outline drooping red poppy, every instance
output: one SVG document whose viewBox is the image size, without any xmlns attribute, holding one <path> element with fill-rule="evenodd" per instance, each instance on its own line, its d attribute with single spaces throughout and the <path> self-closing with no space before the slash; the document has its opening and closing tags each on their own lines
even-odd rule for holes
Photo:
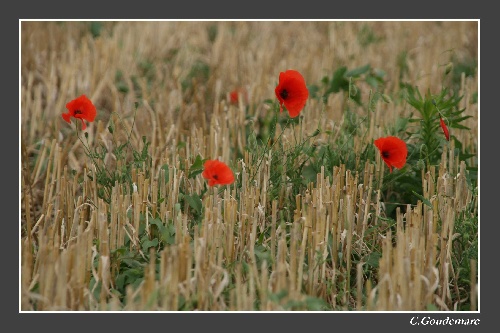
<svg viewBox="0 0 500 333">
<path fill-rule="evenodd" d="M 448 142 L 449 140 L 449 132 L 447 127 L 443 119 L 441 117 L 440 119 L 440 125 L 442 129 L 447 140 Z"/>
<path fill-rule="evenodd" d="M 234 176 L 232 170 L 224 163 L 220 161 L 216 160 L 207 160 L 204 164 L 204 170 L 202 173 L 203 177 L 208 180 L 208 186 L 221 185 L 226 185 L 230 184 L 234 182 Z"/>
<path fill-rule="evenodd" d="M 285 106 L 289 113 L 290 117 L 294 118 L 294 117 L 298 116 L 304 107 L 309 96 L 308 90 L 303 77 L 297 70 L 288 70 L 284 72 L 280 72 L 279 83 L 275 88 L 275 92 L 280 104 L 280 112 L 283 112 L 283 106 Z"/>
<path fill-rule="evenodd" d="M 84 121 L 85 120 L 91 122 L 95 120 L 96 114 L 96 109 L 91 100 L 84 95 L 83 95 L 71 101 L 66 104 L 66 108 L 68 109 L 68 112 L 61 115 L 66 122 L 71 123 L 71 117 L 82 120 L 82 130 L 85 130 L 87 126 Z"/>
<path fill-rule="evenodd" d="M 407 152 L 408 154 L 406 143 L 402 140 L 393 136 L 389 136 L 384 138 L 380 138 L 374 141 L 375 146 L 379 149 L 382 158 L 389 168 L 391 173 L 393 167 L 400 169 L 406 164 Z"/>
</svg>

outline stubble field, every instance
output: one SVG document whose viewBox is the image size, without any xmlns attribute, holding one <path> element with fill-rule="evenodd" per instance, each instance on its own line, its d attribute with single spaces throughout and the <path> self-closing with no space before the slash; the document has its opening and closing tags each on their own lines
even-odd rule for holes
<svg viewBox="0 0 500 333">
<path fill-rule="evenodd" d="M 478 27 L 477 21 L 419 22 L 278 21 L 48 22 L 23 21 L 21 25 L 21 124 L 20 217 L 21 311 L 397 311 L 474 311 L 478 309 Z M 286 108 L 281 112 L 276 90 L 281 72 L 292 69 L 302 73 L 309 95 L 299 115 L 292 118 Z M 390 169 L 373 140 L 393 135 L 406 143 L 408 153 L 403 167 Z M 96 117 L 83 131 L 81 121 L 74 118 L 68 124 L 63 118 L 67 103 L 85 94 L 97 109 Z M 216 159 L 227 164 L 235 175 L 233 184 L 210 186 L 203 175 L 205 161 Z"/>
</svg>

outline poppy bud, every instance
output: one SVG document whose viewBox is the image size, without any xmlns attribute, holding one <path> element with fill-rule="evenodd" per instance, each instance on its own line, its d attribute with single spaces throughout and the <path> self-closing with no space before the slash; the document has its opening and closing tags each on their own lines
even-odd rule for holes
<svg viewBox="0 0 500 333">
<path fill-rule="evenodd" d="M 440 125 L 445 135 L 447 141 L 449 141 L 449 132 L 447 127 L 443 119 L 441 117 L 440 120 Z"/>
<path fill-rule="evenodd" d="M 391 103 L 392 101 L 390 97 L 391 96 L 389 96 L 386 94 L 382 94 L 382 96 L 383 100 L 387 103 Z"/>
<path fill-rule="evenodd" d="M 453 68 L 453 64 L 454 63 L 450 62 L 446 65 L 445 70 L 445 75 L 449 74 Z"/>
<path fill-rule="evenodd" d="M 420 170 L 424 169 L 425 165 L 425 164 L 424 160 L 420 159 L 419 159 L 416 164 L 415 168 L 418 170 Z"/>
</svg>

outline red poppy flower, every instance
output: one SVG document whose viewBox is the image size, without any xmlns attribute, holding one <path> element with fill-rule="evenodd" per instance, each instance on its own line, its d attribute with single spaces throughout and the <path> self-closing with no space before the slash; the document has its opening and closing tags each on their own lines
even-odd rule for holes
<svg viewBox="0 0 500 333">
<path fill-rule="evenodd" d="M 443 119 L 441 117 L 440 119 L 440 124 L 445 136 L 447 140 L 448 142 L 449 140 L 449 132 L 447 127 Z"/>
<path fill-rule="evenodd" d="M 230 102 L 233 104 L 237 104 L 239 99 L 238 96 L 238 92 L 237 90 L 233 90 L 230 94 Z"/>
<path fill-rule="evenodd" d="M 276 97 L 278 98 L 280 105 L 280 112 L 283 112 L 283 104 L 289 112 L 290 117 L 294 118 L 300 114 L 305 105 L 309 95 L 303 76 L 297 70 L 288 70 L 284 72 L 280 72 L 279 83 L 275 90 Z"/>
<path fill-rule="evenodd" d="M 68 113 L 63 113 L 62 116 L 66 122 L 71 123 L 70 117 L 73 117 L 82 120 L 82 130 L 86 130 L 86 125 L 84 119 L 90 122 L 94 121 L 96 114 L 96 109 L 92 102 L 84 95 L 83 95 L 71 101 L 66 104 L 66 108 L 68 109 Z"/>
<path fill-rule="evenodd" d="M 393 136 L 389 136 L 384 138 L 380 138 L 374 141 L 375 146 L 379 149 L 382 158 L 389 168 L 392 173 L 392 166 L 400 169 L 406 164 L 407 152 L 407 148 L 406 143 L 402 140 Z"/>
<path fill-rule="evenodd" d="M 221 185 L 225 185 L 230 184 L 234 182 L 234 176 L 232 170 L 224 163 L 220 161 L 216 160 L 207 160 L 204 164 L 204 170 L 202 174 L 203 177 L 208 180 L 208 186 Z"/>
<path fill-rule="evenodd" d="M 229 95 L 231 104 L 238 104 L 239 100 L 239 94 L 241 94 L 244 102 L 246 103 L 247 99 L 246 90 L 242 88 L 235 88 Z"/>
</svg>

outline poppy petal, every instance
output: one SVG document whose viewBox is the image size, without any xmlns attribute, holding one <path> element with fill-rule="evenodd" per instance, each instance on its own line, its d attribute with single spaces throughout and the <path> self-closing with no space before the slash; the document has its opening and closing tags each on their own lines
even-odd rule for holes
<svg viewBox="0 0 500 333">
<path fill-rule="evenodd" d="M 231 170 L 226 166 L 224 167 L 226 168 L 220 168 L 217 173 L 218 179 L 217 178 L 218 183 L 222 185 L 229 184 L 233 182 L 234 182 L 234 176 Z"/>
<path fill-rule="evenodd" d="M 67 123 L 71 123 L 70 116 L 71 118 L 71 116 L 69 112 L 68 113 L 64 113 L 63 112 L 62 117 Z"/>
<path fill-rule="evenodd" d="M 284 101 L 282 97 L 281 96 L 281 89 L 279 85 L 275 88 L 275 94 L 279 102 L 280 110 L 280 114 L 283 110 L 283 107 Z"/>
<path fill-rule="evenodd" d="M 211 169 L 215 164 L 217 164 L 218 161 L 216 160 L 208 160 L 204 162 L 204 169 L 207 171 Z"/>
<path fill-rule="evenodd" d="M 286 100 L 284 104 L 288 111 L 291 118 L 294 118 L 298 116 L 304 107 L 306 103 L 307 98 L 307 94 L 302 94 L 300 95 L 294 96 L 294 98 L 287 101 Z"/>
<path fill-rule="evenodd" d="M 86 125 L 83 119 L 81 117 L 80 119 L 82 123 L 82 130 L 85 130 L 87 126 Z"/>
</svg>

